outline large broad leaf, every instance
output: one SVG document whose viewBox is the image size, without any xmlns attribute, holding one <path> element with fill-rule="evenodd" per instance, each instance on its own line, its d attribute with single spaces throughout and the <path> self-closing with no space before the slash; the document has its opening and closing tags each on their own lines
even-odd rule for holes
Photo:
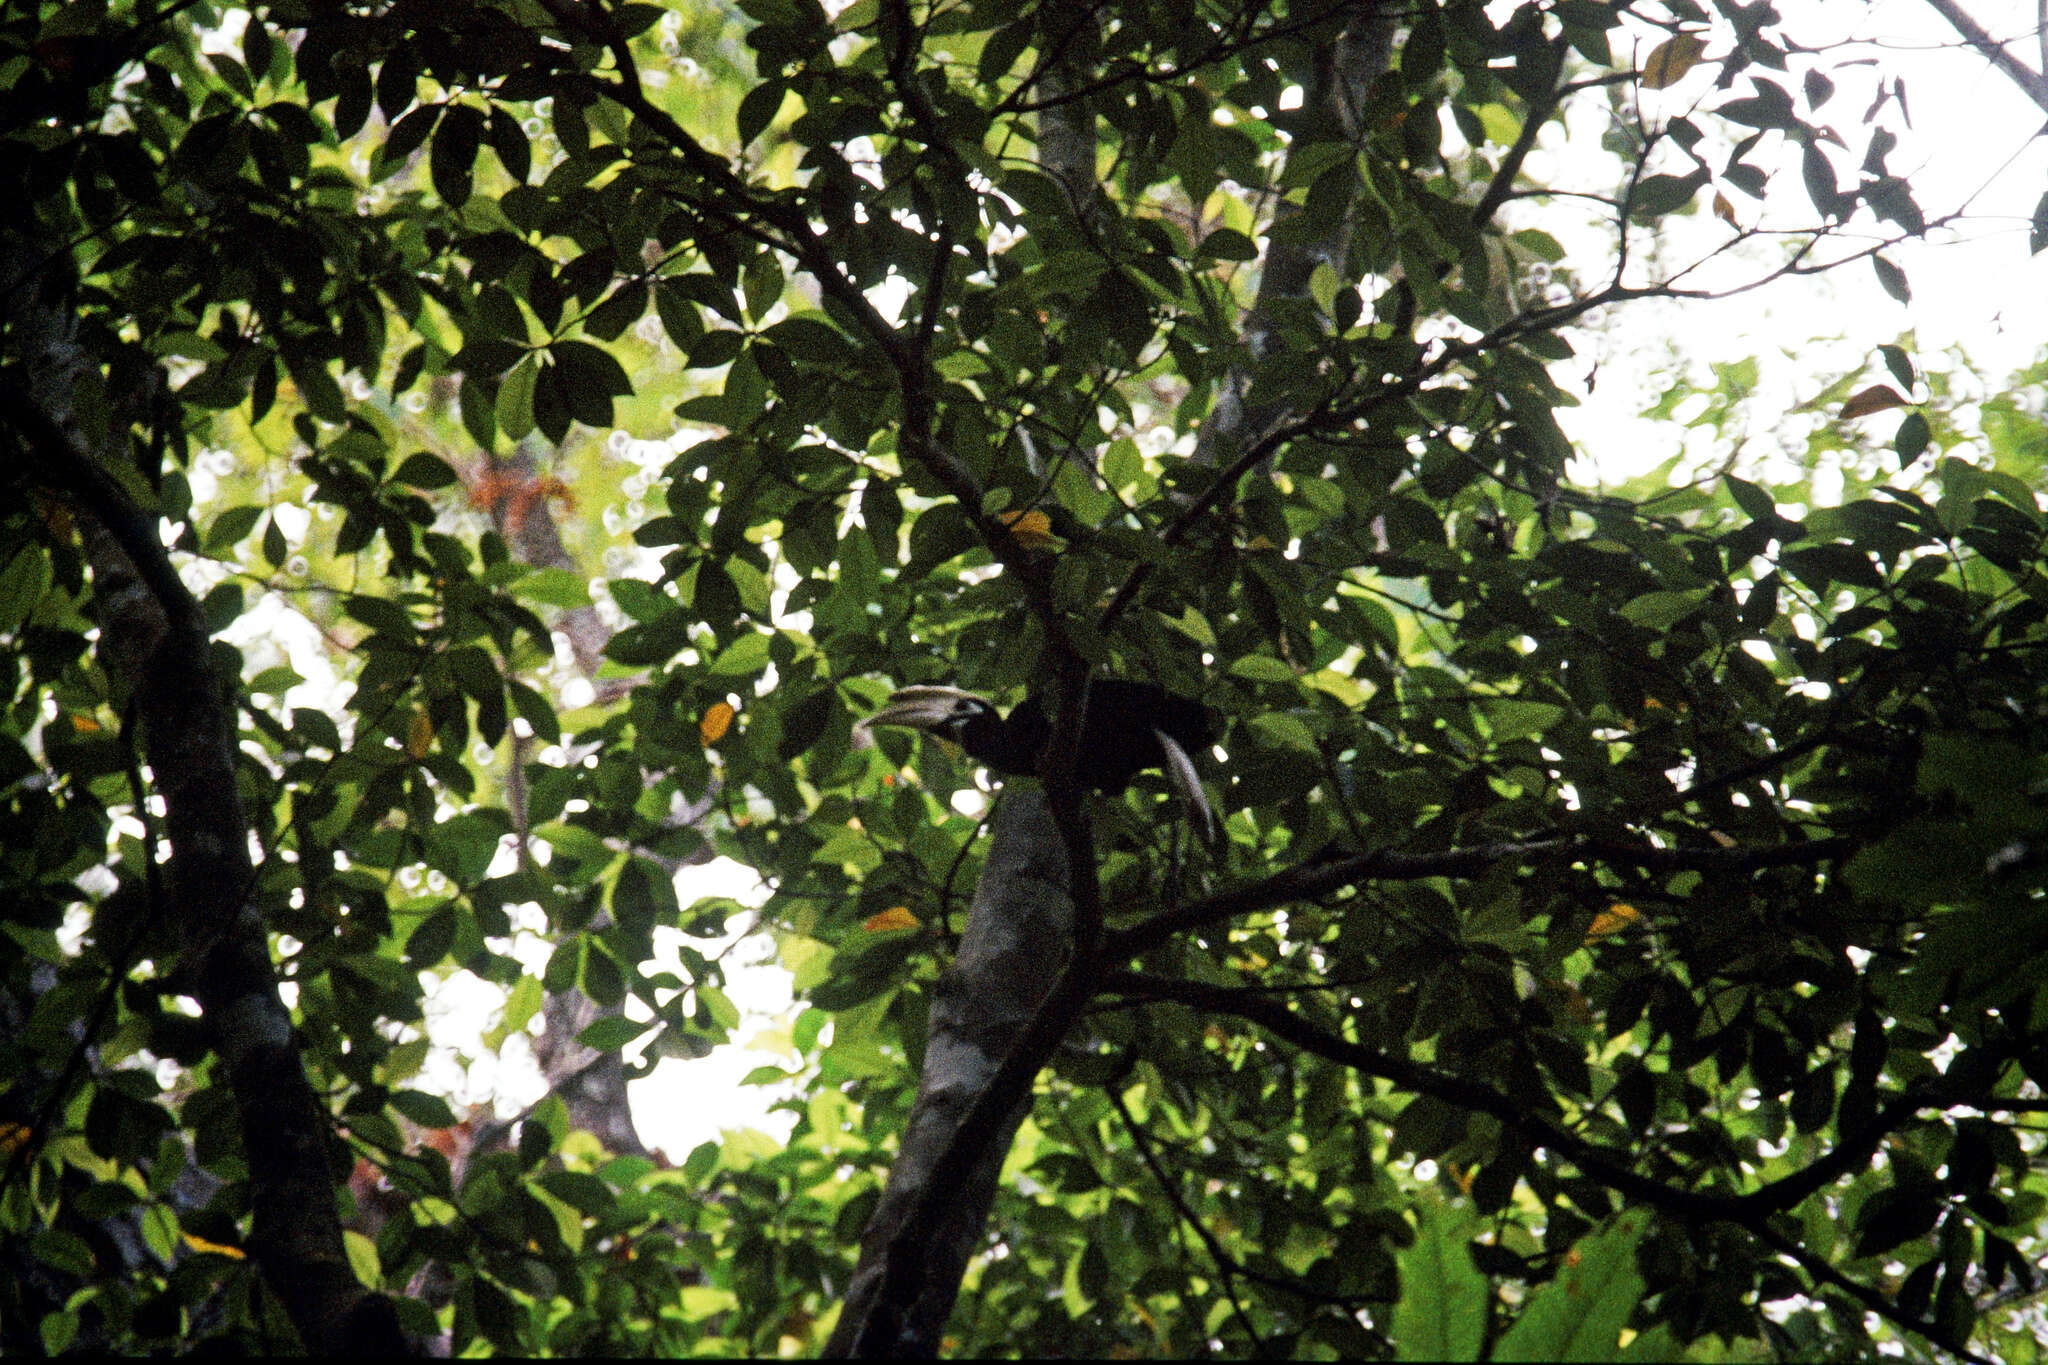
<svg viewBox="0 0 2048 1365">
<path fill-rule="evenodd" d="M 1636 1246 L 1649 1222 L 1649 1212 L 1634 1208 L 1617 1216 L 1603 1232 L 1578 1242 L 1566 1253 L 1564 1265 L 1555 1278 L 1531 1295 L 1518 1318 L 1496 1344 L 1490 1358 L 1502 1362 L 1600 1362 L 1617 1360 L 1620 1353 L 1620 1333 L 1643 1296 L 1644 1285 L 1636 1266 Z"/>
<path fill-rule="evenodd" d="M 1442 1205 L 1427 1201 L 1417 1205 L 1417 1240 L 1398 1257 L 1401 1296 L 1394 1306 L 1390 1331 L 1397 1361 L 1476 1361 L 1485 1329 L 1490 1290 L 1485 1278 L 1475 1269 L 1467 1244 L 1471 1226 Z"/>
</svg>

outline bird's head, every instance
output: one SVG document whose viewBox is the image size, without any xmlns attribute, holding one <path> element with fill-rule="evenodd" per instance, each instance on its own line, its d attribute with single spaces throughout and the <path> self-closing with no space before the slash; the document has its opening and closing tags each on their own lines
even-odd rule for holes
<svg viewBox="0 0 2048 1365">
<path fill-rule="evenodd" d="M 884 726 L 910 728 L 959 744 L 965 744 L 970 730 L 999 722 L 1000 718 L 993 704 L 980 696 L 951 687 L 927 685 L 903 688 L 893 693 L 882 708 L 859 723 L 859 729 L 865 731 Z"/>
</svg>

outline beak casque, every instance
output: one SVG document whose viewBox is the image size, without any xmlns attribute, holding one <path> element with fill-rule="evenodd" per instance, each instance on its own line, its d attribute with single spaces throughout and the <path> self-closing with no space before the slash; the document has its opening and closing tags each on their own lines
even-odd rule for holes
<svg viewBox="0 0 2048 1365">
<path fill-rule="evenodd" d="M 940 731 L 949 723 L 960 719 L 963 702 L 987 703 L 975 694 L 947 686 L 928 685 L 903 688 L 893 693 L 882 708 L 857 723 L 856 729 L 863 734 L 878 726 L 906 727 L 931 733 Z"/>
</svg>

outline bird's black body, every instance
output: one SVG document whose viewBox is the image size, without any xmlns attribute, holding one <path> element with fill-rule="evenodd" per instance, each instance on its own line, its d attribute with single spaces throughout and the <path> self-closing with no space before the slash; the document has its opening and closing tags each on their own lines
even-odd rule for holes
<svg viewBox="0 0 2048 1365">
<path fill-rule="evenodd" d="M 1100 791 L 1121 791 L 1140 770 L 1169 767 L 1162 734 L 1186 755 L 1204 751 L 1215 738 L 1216 725 L 1207 707 L 1152 683 L 1127 680 L 1096 680 L 1088 687 L 1086 712 L 1076 758 L 1076 774 L 1084 785 Z M 1036 776 L 1052 727 L 1042 699 L 1030 695 L 1004 716 L 985 698 L 946 687 L 911 687 L 892 695 L 889 705 L 864 722 L 869 726 L 906 726 L 956 742 L 971 757 L 998 772 L 1014 776 Z"/>
<path fill-rule="evenodd" d="M 1076 777 L 1090 789 L 1112 792 L 1124 789 L 1140 770 L 1163 768 L 1166 759 L 1156 735 L 1164 733 L 1189 754 L 1201 753 L 1213 741 L 1214 727 L 1206 706 L 1170 693 L 1155 684 L 1122 680 L 1102 680 L 1091 683 L 1076 760 Z M 992 706 L 972 714 L 962 725 L 957 739 L 965 753 L 999 772 L 1011 775 L 1036 775 L 1043 751 L 1051 736 L 1051 723 L 1041 699 L 1033 694 L 1017 705 L 1007 717 L 998 717 Z"/>
</svg>

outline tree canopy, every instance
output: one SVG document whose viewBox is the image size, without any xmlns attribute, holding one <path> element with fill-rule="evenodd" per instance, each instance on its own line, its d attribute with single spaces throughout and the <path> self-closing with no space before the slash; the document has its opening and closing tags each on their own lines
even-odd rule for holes
<svg viewBox="0 0 2048 1365">
<path fill-rule="evenodd" d="M 0 466 L 0 928 L 0 1349 L 1363 1356 L 1423 1359 L 2034 1358 L 2048 1077 L 2048 614 L 2041 370 L 1965 403 L 1944 359 L 1889 335 L 1771 427 L 1777 459 L 1744 452 L 1753 361 L 1673 380 L 1650 412 L 1671 439 L 1596 487 L 1560 423 L 1639 300 L 1698 305 L 1845 267 L 1910 300 L 1896 246 L 1961 219 L 1895 170 L 1908 92 L 1880 62 L 1801 43 L 1772 6 L 1595 0 L 1145 0 L 1132 4 L 300 0 L 246 6 L 116 0 L 11 6 L 0 25 Z M 628 1081 L 725 1042 L 739 1021 L 716 943 L 770 941 L 801 998 L 778 1066 L 791 1133 L 650 1151 L 624 1107 Z M 1219 743 L 1196 755 L 1223 838 L 1195 839 L 1158 778 L 1097 798 L 1075 776 L 1091 679 L 1148 680 L 1213 710 Z M 954 685 L 1052 717 L 1039 777 L 994 782 L 955 749 L 859 720 L 910 685 Z M 520 1113 L 462 1112 L 422 1077 L 436 1050 L 526 1047 L 548 1092 Z M 456 972 L 504 993 L 483 1040 L 434 1037 L 427 1009 Z M 677 871 L 719 853 L 759 870 L 761 903 L 678 897 Z M 2048 84 L 1948 0 L 1930 3 L 2044 106 Z M 281 647 L 288 619 L 319 633 L 319 669 Z"/>
</svg>

